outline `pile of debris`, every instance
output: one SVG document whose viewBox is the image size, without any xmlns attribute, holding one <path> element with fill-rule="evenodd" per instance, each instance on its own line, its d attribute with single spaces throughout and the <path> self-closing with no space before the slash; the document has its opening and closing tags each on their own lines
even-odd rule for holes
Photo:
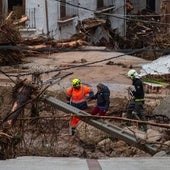
<svg viewBox="0 0 170 170">
<path fill-rule="evenodd" d="M 170 55 L 168 55 L 166 56 L 160 57 L 160 58 L 153 61 L 149 63 L 142 66 L 141 74 L 140 74 L 143 78 L 147 78 L 151 80 L 156 80 L 160 82 L 164 82 L 169 83 L 170 81 Z"/>
<path fill-rule="evenodd" d="M 21 60 L 22 56 L 23 56 L 21 51 L 17 49 L 15 49 L 14 51 L 12 47 L 20 43 L 21 39 L 20 33 L 18 31 L 15 26 L 10 20 L 10 16 L 8 17 L 7 17 L 5 21 L 1 21 L 0 24 L 0 57 L 0 64 L 3 65 L 13 64 L 21 62 Z M 8 46 L 11 48 L 6 48 L 3 46 Z"/>
<path fill-rule="evenodd" d="M 117 31 L 112 29 L 109 19 L 103 20 L 104 19 L 92 18 L 86 19 L 79 23 L 77 26 L 78 33 L 74 35 L 69 39 L 65 39 L 58 41 L 51 38 L 46 35 L 42 35 L 32 38 L 21 38 L 19 30 L 25 23 L 28 19 L 28 17 L 23 15 L 21 19 L 13 20 L 12 17 L 12 13 L 10 13 L 6 20 L 1 22 L 0 27 L 0 52 L 1 50 L 0 59 L 0 65 L 7 65 L 16 64 L 21 61 L 21 58 L 25 56 L 36 55 L 41 53 L 58 52 L 62 50 L 77 48 L 84 45 L 104 46 L 110 49 L 118 50 L 119 49 L 136 49 L 140 48 L 149 47 L 152 49 L 168 49 L 170 46 L 169 36 L 167 33 L 163 33 L 161 28 L 163 27 L 160 22 L 160 17 L 154 13 L 155 14 L 149 13 L 146 11 L 142 11 L 140 14 L 127 18 L 127 34 L 125 39 L 118 34 Z M 153 52 L 152 57 L 156 58 L 162 55 L 163 53 L 159 53 Z M 137 54 L 139 58 L 146 56 L 146 52 L 141 54 Z M 2 47 L 2 45 L 6 45 L 8 47 Z M 148 57 L 148 51 L 147 54 Z"/>
<path fill-rule="evenodd" d="M 87 45 L 87 42 L 79 37 L 79 38 L 72 37 L 71 39 L 66 39 L 59 41 L 57 41 L 49 37 L 43 35 L 37 36 L 33 38 L 22 38 L 19 30 L 28 19 L 28 17 L 26 16 L 22 16 L 22 18 L 15 20 L 13 18 L 13 12 L 11 12 L 5 20 L 1 20 L 0 27 L 0 65 L 12 65 L 17 64 L 21 62 L 22 57 L 30 56 L 49 52 L 49 51 L 53 52 L 57 52 L 62 49 L 67 49 L 78 48 L 78 47 L 83 45 Z"/>
<path fill-rule="evenodd" d="M 77 29 L 80 31 L 77 31 L 82 33 L 84 39 L 86 39 L 90 45 L 99 46 L 104 46 L 110 49 L 118 49 L 123 48 L 124 45 L 123 44 L 124 40 L 116 32 L 116 30 L 112 30 L 111 25 L 111 23 L 109 19 L 103 20 L 104 19 L 93 18 L 89 18 L 82 21 L 82 22 L 78 24 Z"/>
<path fill-rule="evenodd" d="M 142 10 L 141 12 L 133 16 L 133 14 L 131 17 L 127 17 L 127 29 L 126 38 L 121 37 L 117 31 L 112 29 L 111 26 L 109 19 L 104 20 L 95 18 L 91 18 L 83 20 L 82 22 L 78 24 L 77 29 L 81 34 L 81 38 L 86 40 L 91 45 L 100 46 L 104 46 L 110 49 L 115 49 L 113 50 L 122 49 L 138 49 L 148 47 L 152 49 L 167 49 L 170 47 L 169 34 L 162 31 L 164 26 L 160 21 L 160 17 L 159 15 L 152 12 L 150 12 L 146 10 Z M 165 53 L 158 53 L 154 52 L 151 57 L 146 59 L 154 59 L 160 56 Z M 142 53 L 142 54 L 138 56 L 145 58 L 146 54 Z"/>
<path fill-rule="evenodd" d="M 133 17 L 129 18 L 128 22 L 127 23 L 127 39 L 126 48 L 130 48 L 134 49 L 137 48 L 150 47 L 154 44 L 153 39 L 158 32 L 160 33 L 160 28 L 159 21 L 158 17 L 154 17 L 151 15 L 152 16 L 146 15 L 148 16 L 141 15 L 136 16 L 138 17 Z"/>
<path fill-rule="evenodd" d="M 169 49 L 170 47 L 170 43 L 169 36 L 170 38 L 170 33 L 166 32 L 168 33 L 161 34 L 157 34 L 154 39 L 155 45 L 154 47 L 156 48 L 165 49 Z"/>
<path fill-rule="evenodd" d="M 6 21 L 1 22 L 0 25 L 0 44 L 3 45 L 8 44 L 15 45 L 19 43 L 20 43 L 21 39 L 21 37 L 18 31 L 13 24 L 14 23 L 11 23 L 6 20 Z"/>
<path fill-rule="evenodd" d="M 95 159 L 104 158 L 123 156 L 124 157 L 151 156 L 151 155 L 139 149 L 134 145 L 129 145 L 124 141 L 118 140 L 117 136 L 111 136 L 92 126 L 85 123 L 81 121 L 78 126 L 76 133 L 76 137 L 69 135 L 69 122 L 72 115 L 64 112 L 57 109 L 52 105 L 47 104 L 47 102 L 42 102 L 43 98 L 40 100 L 37 97 L 36 92 L 36 88 L 29 83 L 24 81 L 20 81 L 22 82 L 18 82 L 13 90 L 15 93 L 15 100 L 11 111 L 5 118 L 1 123 L 3 131 L 0 130 L 0 159 L 6 159 L 21 155 L 26 156 L 30 155 L 45 156 L 72 157 L 78 157 Z M 127 128 L 123 128 L 123 132 L 122 135 L 129 131 L 135 137 L 139 136 L 144 140 L 140 142 L 145 142 L 155 144 L 160 147 L 159 150 L 168 150 L 169 144 L 169 136 L 165 136 L 163 129 L 157 130 L 149 129 L 146 134 L 138 130 L 137 124 L 133 124 L 135 126 Z M 108 122 L 121 126 L 122 122 L 111 120 Z M 118 105 L 122 110 L 122 102 L 125 99 L 121 99 Z M 33 93 L 35 97 L 32 99 L 37 99 L 39 100 L 29 100 L 33 97 Z M 10 125 L 12 126 L 12 130 L 8 127 Z M 26 108 L 25 106 L 29 103 L 30 103 Z M 17 109 L 14 112 L 13 109 Z M 103 118 L 103 124 L 105 121 Z M 61 93 L 56 95 L 61 95 Z"/>
</svg>

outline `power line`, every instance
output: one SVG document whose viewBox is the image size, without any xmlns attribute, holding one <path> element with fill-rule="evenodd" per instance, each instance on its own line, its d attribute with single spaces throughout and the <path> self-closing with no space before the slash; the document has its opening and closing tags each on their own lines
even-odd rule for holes
<svg viewBox="0 0 170 170">
<path fill-rule="evenodd" d="M 113 17 L 125 20 L 129 20 L 138 22 L 142 22 L 151 24 L 166 25 L 170 25 L 169 23 L 158 22 L 152 21 L 148 21 L 140 19 L 129 18 L 125 17 L 129 15 L 122 15 L 123 17 L 122 16 L 121 18 L 121 14 L 115 14 L 105 13 L 101 13 L 101 15 Z M 71 6 L 74 7 L 85 10 L 92 12 L 96 13 L 95 12 L 97 11 L 88 8 L 77 5 L 75 5 L 71 3 L 67 2 L 63 2 L 62 0 L 55 0 L 63 4 L 66 4 Z M 135 16 L 139 16 L 141 15 L 137 15 Z M 170 15 L 170 14 L 168 14 L 166 15 Z M 143 16 L 145 16 L 144 14 Z"/>
<path fill-rule="evenodd" d="M 69 67 L 65 68 L 59 68 L 51 70 L 40 72 L 39 71 L 39 75 L 42 74 L 47 74 L 51 72 L 61 71 L 65 70 L 69 70 L 72 69 L 86 66 L 91 65 L 98 63 L 104 62 L 105 61 L 109 61 L 109 60 L 125 56 L 125 55 L 129 55 L 140 52 L 145 51 L 149 48 L 141 48 L 143 49 L 139 49 L 135 50 L 122 54 L 108 58 L 99 60 L 92 62 L 79 65 Z M 27 73 L 23 74 L 19 74 L 18 77 L 30 75 L 34 74 L 32 73 Z"/>
<path fill-rule="evenodd" d="M 139 17 L 153 17 L 166 16 L 170 16 L 170 13 L 165 13 L 167 14 L 153 14 L 145 15 L 137 14 L 139 15 L 135 14 L 125 15 L 126 16 L 130 16 L 137 17 L 141 16 Z M 120 15 L 121 15 L 121 14 L 117 14 Z M 123 16 L 124 15 L 122 15 L 122 16 Z"/>
<path fill-rule="evenodd" d="M 110 16 L 121 19 L 126 20 L 139 22 L 151 24 L 164 25 L 170 25 L 169 23 L 165 23 L 152 21 L 149 20 L 149 21 L 144 20 L 140 19 L 136 19 L 132 18 L 128 17 L 130 18 L 124 17 L 120 17 L 113 14 L 105 13 L 101 13 L 104 15 Z"/>
<path fill-rule="evenodd" d="M 60 2 L 60 3 L 69 5 L 73 7 L 75 7 L 89 11 L 94 12 L 94 10 L 84 7 L 78 5 L 72 4 L 68 2 L 64 2 L 61 0 L 54 0 L 59 2 Z"/>
<path fill-rule="evenodd" d="M 66 49 L 50 47 L 44 47 L 41 49 L 33 49 L 28 47 L 20 46 L 4 45 L 5 46 L 0 46 L 0 50 L 27 50 L 42 52 L 42 51 L 49 52 L 47 51 L 56 52 L 66 52 L 75 51 L 73 52 L 82 51 L 94 51 L 111 52 L 119 52 L 126 53 L 131 52 L 135 50 L 141 50 L 141 48 L 139 49 L 135 48 L 131 49 L 132 48 L 126 49 L 121 49 L 115 50 L 104 48 L 106 49 L 79 49 L 81 48 L 77 49 L 74 49 L 70 48 Z M 170 49 L 150 49 L 146 48 L 142 50 L 144 51 L 153 52 L 153 51 L 156 52 L 170 53 Z"/>
<path fill-rule="evenodd" d="M 153 17 L 166 16 L 170 16 L 170 13 L 165 13 L 167 14 L 147 14 L 149 15 L 145 14 L 147 15 L 137 14 L 124 14 L 126 15 L 120 14 L 113 14 L 113 15 L 117 16 L 121 16 L 119 17 L 123 16 L 127 17 L 125 16 L 134 17 Z M 66 3 L 67 4 L 73 7 L 69 7 L 71 8 L 79 8 L 93 12 L 94 12 L 96 11 L 88 8 L 82 7 L 81 6 L 72 4 L 68 2 L 64 2 L 61 0 L 55 0 L 59 2 L 60 2 L 64 7 Z M 121 6 L 120 8 L 124 7 L 125 6 Z"/>
</svg>

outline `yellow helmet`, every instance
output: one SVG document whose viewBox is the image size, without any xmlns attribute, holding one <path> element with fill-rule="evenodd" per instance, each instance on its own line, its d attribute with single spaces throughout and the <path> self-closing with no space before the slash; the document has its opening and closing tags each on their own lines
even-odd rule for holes
<svg viewBox="0 0 170 170">
<path fill-rule="evenodd" d="M 127 76 L 132 79 L 138 76 L 139 76 L 136 70 L 134 69 L 132 69 L 128 71 Z"/>
<path fill-rule="evenodd" d="M 72 86 L 74 87 L 78 87 L 82 84 L 81 83 L 80 79 L 76 78 L 72 80 Z"/>
</svg>

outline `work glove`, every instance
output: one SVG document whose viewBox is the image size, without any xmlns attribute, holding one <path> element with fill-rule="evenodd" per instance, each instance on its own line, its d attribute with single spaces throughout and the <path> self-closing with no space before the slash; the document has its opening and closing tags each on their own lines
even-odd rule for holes
<svg viewBox="0 0 170 170">
<path fill-rule="evenodd" d="M 132 86 L 134 85 L 130 86 L 126 89 L 129 91 L 135 92 L 136 90 L 134 86 Z"/>
<path fill-rule="evenodd" d="M 70 101 L 65 102 L 69 105 L 70 105 Z"/>
<path fill-rule="evenodd" d="M 133 92 L 137 91 L 136 90 L 134 86 L 130 86 L 126 89 L 128 90 L 128 94 L 133 98 L 134 98 Z"/>
<path fill-rule="evenodd" d="M 86 99 L 89 103 L 92 99 L 89 95 Z"/>
</svg>

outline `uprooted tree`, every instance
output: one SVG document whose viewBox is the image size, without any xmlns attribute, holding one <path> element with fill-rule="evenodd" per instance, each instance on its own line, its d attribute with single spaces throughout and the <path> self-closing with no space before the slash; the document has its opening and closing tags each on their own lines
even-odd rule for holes
<svg viewBox="0 0 170 170">
<path fill-rule="evenodd" d="M 37 86 L 25 80 L 19 80 L 16 84 L 13 89 L 13 95 L 12 93 L 13 98 L 13 102 L 11 110 L 4 118 L 0 123 L 1 127 L 0 134 L 0 157 L 1 159 L 5 159 L 13 155 L 13 150 L 17 142 L 16 138 L 14 137 L 11 131 L 16 122 L 16 120 L 20 117 L 22 117 L 24 110 L 25 106 L 30 103 L 33 103 L 33 96 L 37 95 L 38 90 Z"/>
</svg>

